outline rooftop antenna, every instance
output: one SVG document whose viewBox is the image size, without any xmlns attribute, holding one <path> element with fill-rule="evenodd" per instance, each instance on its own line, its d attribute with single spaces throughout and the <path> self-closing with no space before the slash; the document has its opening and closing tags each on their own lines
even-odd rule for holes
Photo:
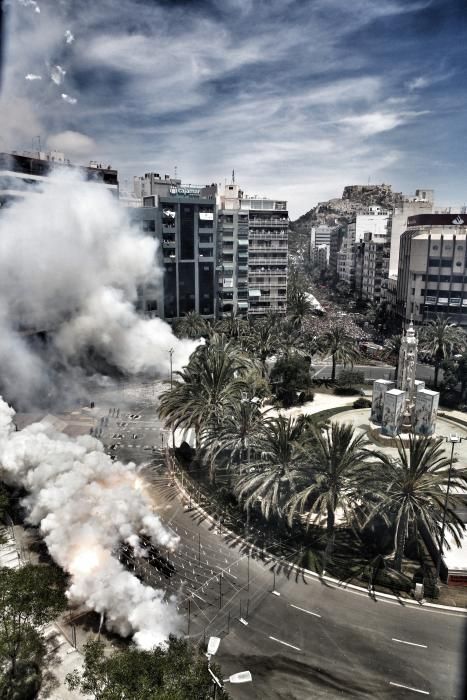
<svg viewBox="0 0 467 700">
<path fill-rule="evenodd" d="M 233 168 L 232 173 L 232 184 L 235 184 L 235 172 Z"/>
<path fill-rule="evenodd" d="M 176 164 L 174 167 L 174 178 L 177 179 L 178 170 Z"/>
</svg>

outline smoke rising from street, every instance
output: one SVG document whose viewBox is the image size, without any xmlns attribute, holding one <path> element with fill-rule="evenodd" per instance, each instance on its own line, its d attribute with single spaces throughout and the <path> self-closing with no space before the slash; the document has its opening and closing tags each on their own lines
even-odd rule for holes
<svg viewBox="0 0 467 700">
<path fill-rule="evenodd" d="M 133 310 L 139 284 L 162 284 L 162 272 L 156 266 L 157 241 L 131 226 L 125 211 L 103 185 L 82 181 L 76 173 L 54 173 L 39 190 L 26 191 L 23 198 L 1 211 L 0 222 L 0 388 L 10 403 L 22 409 L 49 404 L 66 395 L 69 401 L 86 394 L 82 387 L 85 377 L 97 370 L 90 360 L 90 355 L 99 357 L 110 370 L 115 369 L 126 375 L 142 373 L 152 376 L 167 376 L 169 371 L 169 349 L 173 348 L 173 366 L 175 370 L 185 364 L 196 345 L 194 341 L 176 339 L 168 324 L 157 318 L 144 320 Z M 26 334 L 24 330 L 47 331 L 47 341 Z"/>
<path fill-rule="evenodd" d="M 53 560 L 70 574 L 71 584 L 67 594 L 71 604 L 84 606 L 104 614 L 106 627 L 124 636 L 132 635 L 137 646 L 151 648 L 167 639 L 169 634 L 179 631 L 180 621 L 174 601 L 163 601 L 164 592 L 144 585 L 121 565 L 115 554 L 120 542 L 127 542 L 141 551 L 138 541 L 139 532 L 149 536 L 154 543 L 170 548 L 176 547 L 179 539 L 168 531 L 152 511 L 134 463 L 112 462 L 99 441 L 91 436 L 71 438 L 59 432 L 45 419 L 16 432 L 13 421 L 14 411 L 0 397 L 0 476 L 6 483 L 22 487 L 29 493 L 23 502 L 29 523 L 39 526 Z"/>
</svg>

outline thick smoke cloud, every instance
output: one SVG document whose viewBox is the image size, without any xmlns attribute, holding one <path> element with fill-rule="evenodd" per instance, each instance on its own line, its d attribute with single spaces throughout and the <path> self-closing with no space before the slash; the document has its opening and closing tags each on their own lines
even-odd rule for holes
<svg viewBox="0 0 467 700">
<path fill-rule="evenodd" d="M 196 343 L 177 340 L 167 324 L 159 319 L 141 319 L 133 309 L 139 285 L 161 283 L 162 276 L 156 265 L 157 242 L 131 226 L 124 210 L 103 185 L 81 181 L 77 174 L 57 174 L 51 176 L 41 190 L 27 191 L 22 199 L 0 211 L 0 381 L 5 394 L 17 407 L 26 408 L 57 399 L 57 395 L 82 396 L 83 368 L 87 369 L 86 358 L 90 350 L 126 374 L 145 372 L 155 376 L 167 376 L 169 369 L 169 349 L 174 348 L 174 369 L 186 363 Z M 24 329 L 51 331 L 46 346 L 24 335 Z"/>
<path fill-rule="evenodd" d="M 144 585 L 121 565 L 115 555 L 119 542 L 128 542 L 138 548 L 138 533 L 145 533 L 155 542 L 170 548 L 177 546 L 177 538 L 165 528 L 152 511 L 134 464 L 113 463 L 104 452 L 102 444 L 90 435 L 73 439 L 57 431 L 45 420 L 15 433 L 13 422 L 14 411 L 0 397 L 0 477 L 8 483 L 24 487 L 29 494 L 24 501 L 29 523 L 40 526 L 50 553 L 56 562 L 70 574 L 71 582 L 68 593 L 71 604 L 83 605 L 105 615 L 105 623 L 108 628 L 124 636 L 132 634 L 135 642 L 143 648 L 151 648 L 167 639 L 169 633 L 179 632 L 180 622 L 174 601 L 163 601 L 163 592 Z"/>
</svg>

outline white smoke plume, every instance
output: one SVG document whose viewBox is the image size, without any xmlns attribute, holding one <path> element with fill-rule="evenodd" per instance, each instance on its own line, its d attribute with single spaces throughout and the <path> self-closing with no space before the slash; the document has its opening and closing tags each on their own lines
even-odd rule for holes
<svg viewBox="0 0 467 700">
<path fill-rule="evenodd" d="M 89 351 L 125 375 L 143 373 L 153 376 L 168 376 L 170 362 L 169 351 L 173 347 L 173 365 L 175 370 L 186 364 L 197 342 L 177 339 L 168 324 L 159 319 L 143 319 L 133 310 L 139 285 L 162 283 L 162 273 L 156 264 L 157 241 L 131 226 L 126 212 L 103 185 L 82 181 L 76 173 L 51 174 L 40 191 L 26 191 L 23 198 L 0 211 L 0 380 L 4 394 L 15 407 L 27 408 L 49 403 L 58 396 L 83 397 L 84 368 L 88 370 Z M 49 342 L 36 340 L 33 346 L 24 329 L 49 331 Z"/>
<path fill-rule="evenodd" d="M 149 501 L 140 487 L 141 482 L 134 463 L 112 462 L 99 441 L 90 436 L 71 438 L 59 432 L 46 420 L 29 426 L 21 431 L 15 431 L 13 421 L 14 411 L 0 398 L 0 477 L 8 483 L 23 487 L 30 494 L 23 500 L 29 523 L 40 527 L 51 556 L 72 578 L 67 595 L 72 604 L 83 605 L 105 615 L 106 627 L 124 636 L 132 635 L 137 645 L 148 649 L 165 641 L 169 634 L 179 632 L 180 622 L 174 600 L 164 601 L 164 592 L 143 584 L 122 566 L 114 554 L 121 542 L 137 543 L 139 532 L 148 535 L 153 542 L 173 549 L 179 540 L 163 526 L 159 519 L 151 510 Z"/>
</svg>

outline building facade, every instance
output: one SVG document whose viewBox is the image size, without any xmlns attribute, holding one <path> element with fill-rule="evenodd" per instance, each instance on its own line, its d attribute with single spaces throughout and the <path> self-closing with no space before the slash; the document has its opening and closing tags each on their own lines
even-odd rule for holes
<svg viewBox="0 0 467 700">
<path fill-rule="evenodd" d="M 398 275 L 400 237 L 407 228 L 407 220 L 409 216 L 432 213 L 434 204 L 434 191 L 429 189 L 417 189 L 414 197 L 409 197 L 405 196 L 400 204 L 394 208 L 388 224 L 388 235 L 390 243 L 389 275 Z"/>
<path fill-rule="evenodd" d="M 320 270 L 324 270 L 328 267 L 329 257 L 329 245 L 324 244 L 320 244 L 312 248 L 310 252 L 310 264 Z"/>
<path fill-rule="evenodd" d="M 340 250 L 337 255 L 337 274 L 339 278 L 348 284 L 353 289 L 356 284 L 356 266 L 357 244 L 365 241 L 365 234 L 370 234 L 372 240 L 377 241 L 385 240 L 387 236 L 387 225 L 389 216 L 387 212 L 374 207 L 372 213 L 364 214 L 357 214 L 354 220 L 348 224 L 342 242 Z M 363 268 L 361 274 L 363 279 Z"/>
<path fill-rule="evenodd" d="M 446 316 L 463 326 L 467 326 L 467 216 L 458 214 L 427 214 L 409 217 L 406 231 L 402 235 L 400 241 L 399 264 L 396 299 L 396 311 L 405 326 L 413 315 L 414 324 L 420 324 L 439 315 Z"/>
<path fill-rule="evenodd" d="M 264 315 L 271 312 L 285 314 L 287 295 L 288 243 L 289 220 L 286 202 L 272 199 L 245 196 L 237 184 L 233 183 L 226 186 L 220 200 L 218 219 L 218 259 L 219 315 L 224 316 L 233 313 L 256 315 Z"/>
<path fill-rule="evenodd" d="M 158 277 L 141 289 L 139 303 L 140 310 L 146 315 L 155 315 L 168 320 L 179 318 L 192 310 L 207 318 L 213 318 L 216 310 L 216 272 L 215 268 L 217 239 L 216 194 L 207 194 L 204 187 L 184 187 L 181 183 L 169 186 L 168 195 L 152 194 L 143 196 L 143 207 L 129 210 L 132 220 L 137 223 L 146 234 L 154 236 L 159 242 L 158 255 L 159 269 L 163 268 L 163 278 Z"/>
</svg>

